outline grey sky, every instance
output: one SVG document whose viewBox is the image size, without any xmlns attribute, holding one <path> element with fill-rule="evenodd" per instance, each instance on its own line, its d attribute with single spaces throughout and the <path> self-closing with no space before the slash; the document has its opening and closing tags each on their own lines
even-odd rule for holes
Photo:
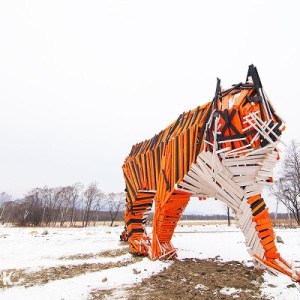
<svg viewBox="0 0 300 300">
<path fill-rule="evenodd" d="M 259 71 L 263 85 L 276 110 L 287 123 L 287 129 L 283 137 L 286 142 L 299 136 L 298 130 L 299 114 L 295 106 L 298 100 L 299 54 L 299 21 L 297 1 L 157 1 L 12 1 L 0 1 L 0 114 L 0 191 L 5 191 L 15 197 L 21 197 L 32 188 L 40 186 L 60 186 L 81 182 L 85 184 L 96 180 L 104 193 L 124 191 L 124 185 L 121 167 L 133 144 L 151 137 L 177 118 L 179 114 L 211 100 L 214 95 L 217 76 L 224 87 L 245 80 L 248 66 L 253 63 Z"/>
</svg>

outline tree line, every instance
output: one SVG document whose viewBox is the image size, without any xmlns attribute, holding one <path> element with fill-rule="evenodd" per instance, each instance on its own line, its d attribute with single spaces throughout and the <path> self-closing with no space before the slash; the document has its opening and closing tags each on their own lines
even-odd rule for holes
<svg viewBox="0 0 300 300">
<path fill-rule="evenodd" d="M 31 190 L 21 199 L 13 201 L 11 196 L 4 192 L 0 193 L 0 223 L 9 223 L 21 226 L 81 226 L 85 227 L 100 221 L 110 221 L 110 227 L 119 218 L 123 217 L 125 202 L 125 195 L 123 192 L 119 193 L 111 193 L 107 194 L 101 191 L 96 182 L 92 182 L 86 187 L 80 183 L 76 183 L 72 185 L 59 187 L 38 187 Z"/>
</svg>

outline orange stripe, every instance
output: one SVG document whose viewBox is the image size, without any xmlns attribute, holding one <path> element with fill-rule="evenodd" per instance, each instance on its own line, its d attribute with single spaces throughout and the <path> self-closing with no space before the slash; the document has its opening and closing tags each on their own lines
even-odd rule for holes
<svg viewBox="0 0 300 300">
<path fill-rule="evenodd" d="M 262 238 L 270 235 L 274 235 L 274 233 L 272 229 L 267 229 L 269 230 L 262 231 L 258 233 L 259 238 Z"/>
<path fill-rule="evenodd" d="M 264 204 L 265 206 L 265 202 L 263 201 L 253 209 L 252 210 L 253 215 L 257 210 L 259 210 Z"/>
<path fill-rule="evenodd" d="M 263 219 L 269 218 L 269 215 L 268 208 L 266 208 L 261 212 L 259 213 L 251 219 L 255 222 L 257 222 L 255 221 L 261 218 L 265 218 Z"/>
<path fill-rule="evenodd" d="M 280 254 L 276 252 L 271 251 L 267 251 L 266 253 L 265 251 L 265 257 L 268 259 L 275 259 L 280 258 Z"/>
<path fill-rule="evenodd" d="M 261 240 L 261 243 L 263 246 L 269 243 L 274 241 L 274 238 L 271 236 L 269 236 Z"/>
<path fill-rule="evenodd" d="M 253 196 L 249 198 L 248 198 L 247 202 L 251 205 L 252 204 L 256 201 L 260 199 L 261 199 L 261 195 L 259 194 L 254 196 Z"/>
<path fill-rule="evenodd" d="M 256 230 L 260 232 L 261 231 L 263 230 L 272 228 L 272 223 L 269 221 L 268 223 L 261 225 L 259 225 L 255 226 Z"/>
<path fill-rule="evenodd" d="M 264 245 L 263 248 L 267 251 L 273 248 L 274 247 L 276 247 L 274 242 L 271 242 L 271 243 Z"/>
</svg>

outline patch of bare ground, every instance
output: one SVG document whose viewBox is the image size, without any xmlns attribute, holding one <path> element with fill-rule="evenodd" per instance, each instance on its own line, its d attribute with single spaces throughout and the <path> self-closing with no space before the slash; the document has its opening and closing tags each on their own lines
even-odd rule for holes
<svg viewBox="0 0 300 300">
<path fill-rule="evenodd" d="M 268 299 L 263 297 L 260 292 L 260 286 L 263 281 L 263 270 L 257 270 L 252 267 L 248 267 L 236 261 L 225 262 L 221 262 L 216 259 L 209 259 L 205 260 L 195 259 L 186 259 L 182 260 L 173 260 L 175 262 L 158 274 L 144 280 L 140 283 L 122 289 L 122 295 L 126 295 L 121 299 L 134 300 L 161 300 L 166 299 L 170 300 L 185 299 L 250 299 Z M 91 293 L 89 299 L 97 300 L 112 299 L 120 299 L 120 291 L 112 290 L 98 290 Z"/>
<path fill-rule="evenodd" d="M 135 263 L 141 260 L 143 258 L 135 256 L 133 256 L 129 259 L 116 262 L 100 263 L 86 263 L 71 265 L 65 265 L 40 269 L 39 271 L 34 272 L 30 272 L 25 269 L 13 269 L 5 270 L 6 274 L 12 274 L 11 279 L 14 285 L 5 285 L 0 280 L 0 289 L 9 288 L 13 286 L 23 286 L 28 287 L 38 285 L 43 285 L 51 281 L 63 279 L 71 278 L 88 273 L 95 272 L 112 268 L 127 266 L 131 264 Z M 122 255 L 128 253 L 129 250 L 119 249 L 109 251 L 101 252 L 97 254 L 86 254 L 82 256 L 78 255 L 64 258 L 65 259 L 79 259 L 81 260 L 99 257 L 103 256 L 108 257 L 117 257 Z"/>
<path fill-rule="evenodd" d="M 74 255 L 65 256 L 58 258 L 61 260 L 75 260 L 90 259 L 102 257 L 116 257 L 127 254 L 128 252 L 128 247 L 125 247 L 121 249 L 110 250 L 104 251 L 97 253 L 80 254 Z"/>
</svg>

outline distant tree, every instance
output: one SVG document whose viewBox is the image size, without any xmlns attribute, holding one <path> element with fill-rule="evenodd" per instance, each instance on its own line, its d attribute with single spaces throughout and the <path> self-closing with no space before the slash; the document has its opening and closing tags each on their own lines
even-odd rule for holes
<svg viewBox="0 0 300 300">
<path fill-rule="evenodd" d="M 76 221 L 75 219 L 76 215 L 76 208 L 78 204 L 80 196 L 80 192 L 83 187 L 84 186 L 80 183 L 75 183 L 74 185 L 66 186 L 59 188 L 59 197 L 57 197 L 58 209 L 60 226 L 63 226 L 69 216 L 70 223 L 70 227 L 74 225 Z"/>
<path fill-rule="evenodd" d="M 25 208 L 24 199 L 17 199 L 17 200 L 6 202 L 5 217 L 5 222 L 15 224 L 19 224 L 22 222 L 24 215 Z"/>
<path fill-rule="evenodd" d="M 43 217 L 43 203 L 41 195 L 42 195 L 41 190 L 40 188 L 35 188 L 33 189 L 27 193 L 23 201 L 24 205 L 23 207 L 24 209 L 23 219 L 20 220 L 20 225 L 32 225 L 37 226 L 41 225 L 41 224 Z"/>
<path fill-rule="evenodd" d="M 231 224 L 230 209 L 224 202 L 223 204 L 224 212 L 226 213 L 227 217 L 227 223 L 229 227 Z"/>
<path fill-rule="evenodd" d="M 83 227 L 87 227 L 90 221 L 91 212 L 91 208 L 97 203 L 105 199 L 105 194 L 98 188 L 98 184 L 95 182 L 93 182 L 88 185 L 88 187 L 84 190 L 83 195 L 83 205 L 84 203 L 83 211 L 84 211 L 82 223 Z"/>
<path fill-rule="evenodd" d="M 6 207 L 7 207 L 7 203 L 11 201 L 12 197 L 13 196 L 9 195 L 5 192 L 1 192 L 0 195 L 0 223 L 1 221 L 3 225 L 4 224 Z"/>
<path fill-rule="evenodd" d="M 79 182 L 77 182 L 71 186 L 70 193 L 71 214 L 70 217 L 70 226 L 74 226 L 76 223 L 76 209 L 79 203 L 80 197 L 80 193 L 83 188 L 83 184 Z"/>
<path fill-rule="evenodd" d="M 227 218 L 228 226 L 232 225 L 231 224 L 230 215 L 230 210 L 228 206 L 227 207 Z"/>
<path fill-rule="evenodd" d="M 54 226 L 55 225 L 56 213 L 56 209 L 60 196 L 60 188 L 50 188 L 46 186 L 42 189 L 43 207 L 43 223 L 47 226 L 51 225 L 51 222 Z"/>
<path fill-rule="evenodd" d="M 270 190 L 272 195 L 274 196 L 277 201 L 281 201 L 287 208 L 290 213 L 292 214 L 298 225 L 300 225 L 300 203 L 299 199 L 300 195 L 300 147 L 298 143 L 294 140 L 292 140 L 287 149 L 283 159 L 282 166 L 279 173 L 279 178 L 275 181 Z"/>
<path fill-rule="evenodd" d="M 24 198 L 18 200 L 12 201 L 10 196 L 4 192 L 0 193 L 0 222 L 8 222 L 15 223 L 21 226 L 56 226 L 58 223 L 61 227 L 68 221 L 71 227 L 76 224 L 76 219 L 81 222 L 84 227 L 88 226 L 92 220 L 95 226 L 101 217 L 104 220 L 111 220 L 111 226 L 118 217 L 120 211 L 124 210 L 124 193 L 117 194 L 113 193 L 107 195 L 100 190 L 96 182 L 92 182 L 84 189 L 83 185 L 78 182 L 70 186 L 54 187 L 35 187 L 25 194 Z"/>
<path fill-rule="evenodd" d="M 18 215 L 18 224 L 24 226 L 32 225 L 37 226 L 44 225 L 49 226 L 50 224 L 55 225 L 59 217 L 60 209 L 62 201 L 61 192 L 62 187 L 56 188 L 50 188 L 46 186 L 38 189 L 38 187 L 31 190 L 27 193 L 23 199 L 21 199 L 16 210 Z M 19 215 L 22 214 L 22 217 Z"/>
<path fill-rule="evenodd" d="M 118 216 L 120 212 L 124 210 L 126 201 L 125 200 L 125 195 L 122 191 L 121 193 L 112 193 L 108 194 L 108 206 L 111 219 L 111 223 L 110 226 L 112 227 L 114 222 Z"/>
<path fill-rule="evenodd" d="M 71 186 L 61 187 L 60 198 L 61 203 L 59 211 L 60 220 L 59 220 L 61 228 L 64 225 L 67 215 L 71 205 L 72 189 L 72 187 Z"/>
<path fill-rule="evenodd" d="M 94 203 L 93 207 L 94 217 L 94 225 L 95 227 L 97 223 L 100 219 L 100 216 L 103 209 L 107 207 L 107 196 L 103 193 L 101 191 L 101 196 L 97 198 L 95 202 Z"/>
</svg>

